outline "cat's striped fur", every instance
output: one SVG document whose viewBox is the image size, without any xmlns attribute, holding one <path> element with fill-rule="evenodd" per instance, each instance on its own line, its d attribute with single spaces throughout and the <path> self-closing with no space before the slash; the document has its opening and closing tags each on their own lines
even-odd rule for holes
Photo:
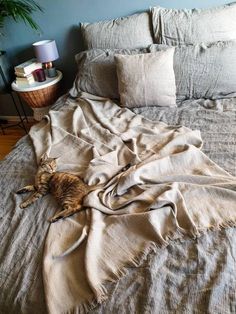
<svg viewBox="0 0 236 314">
<path fill-rule="evenodd" d="M 25 208 L 35 202 L 39 198 L 45 195 L 50 192 L 55 198 L 62 207 L 61 211 L 53 216 L 49 221 L 54 222 L 58 220 L 72 215 L 80 210 L 82 206 L 83 197 L 96 188 L 96 186 L 89 186 L 83 182 L 83 180 L 77 176 L 69 173 L 63 172 L 56 172 L 57 165 L 56 162 L 56 158 L 49 158 L 45 153 L 41 159 L 35 178 L 35 184 L 27 186 L 17 191 L 17 194 L 20 194 L 28 192 L 35 192 L 26 199 L 26 200 L 21 203 L 20 207 Z"/>
</svg>

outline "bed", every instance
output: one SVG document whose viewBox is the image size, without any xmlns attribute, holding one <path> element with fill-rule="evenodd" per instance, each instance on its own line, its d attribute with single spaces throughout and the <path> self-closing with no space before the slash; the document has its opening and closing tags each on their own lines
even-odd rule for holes
<svg viewBox="0 0 236 314">
<path fill-rule="evenodd" d="M 236 26 L 233 18 L 236 13 L 235 3 L 218 8 L 188 11 L 153 8 L 149 14 L 145 13 L 120 20 L 83 25 L 84 35 L 88 49 L 77 56 L 79 71 L 70 94 L 65 95 L 56 102 L 48 116 L 31 130 L 30 135 L 21 139 L 10 153 L 1 163 L 1 204 L 0 231 L 1 235 L 0 268 L 0 313 L 7 313 L 127 313 L 236 313 L 236 291 L 235 264 L 236 252 L 234 214 L 236 210 L 235 184 L 236 168 L 236 90 L 234 86 L 235 61 L 234 57 Z M 60 170 L 67 170 L 81 173 L 81 166 L 88 171 L 83 177 L 90 183 L 97 183 L 96 171 L 104 173 L 102 177 L 105 182 L 108 174 L 116 169 L 112 178 L 138 166 L 144 159 L 116 165 L 109 162 L 113 157 L 109 155 L 107 170 L 93 169 L 90 164 L 77 165 L 73 158 L 78 156 L 75 134 L 82 140 L 91 140 L 86 133 L 82 133 L 80 114 L 82 109 L 83 117 L 94 119 L 92 138 L 102 139 L 96 124 L 106 125 L 105 118 L 121 117 L 127 114 L 130 121 L 139 121 L 144 134 L 148 125 L 147 137 L 154 134 L 155 126 L 160 126 L 159 133 L 172 132 L 170 143 L 179 134 L 184 137 L 184 145 L 178 142 L 175 147 L 186 153 L 188 146 L 196 146 L 196 152 L 203 158 L 209 177 L 217 177 L 220 183 L 214 181 L 213 186 L 227 189 L 227 195 L 220 198 L 216 194 L 208 201 L 216 207 L 215 200 L 222 201 L 223 223 L 217 223 L 217 216 L 213 217 L 212 227 L 206 227 L 203 233 L 169 239 L 165 238 L 167 245 L 159 245 L 133 263 L 125 263 L 125 268 L 115 278 L 110 275 L 111 280 L 104 280 L 106 299 L 98 300 L 95 289 L 87 295 L 81 263 L 88 263 L 88 255 L 80 257 L 86 250 L 86 240 L 73 248 L 71 252 L 58 259 L 49 258 L 53 249 L 59 255 L 63 253 L 64 238 L 68 237 L 65 247 L 78 241 L 67 228 L 74 225 L 80 239 L 81 226 L 85 213 L 90 215 L 89 209 L 64 221 L 50 225 L 47 220 L 59 208 L 54 199 L 49 195 L 28 209 L 20 210 L 19 206 L 21 199 L 14 191 L 33 181 L 37 166 L 37 161 L 45 147 L 50 147 L 49 153 L 69 154 L 71 160 L 61 158 Z M 173 75 L 168 77 L 168 89 L 160 89 L 168 94 L 168 105 L 163 105 L 163 98 L 148 96 L 148 91 L 144 99 L 127 96 L 127 88 L 123 88 L 121 100 L 117 100 L 122 86 L 117 90 L 117 77 L 114 78 L 115 58 L 122 76 L 124 56 L 133 57 L 168 51 L 166 58 L 172 58 L 172 68 L 175 72 L 177 104 L 173 103 L 173 95 L 169 88 L 173 82 Z M 201 26 L 209 20 L 211 14 L 212 31 L 206 32 L 199 28 L 191 29 L 191 34 L 186 33 L 187 18 L 201 21 Z M 182 21 L 177 34 L 170 28 L 173 15 Z M 102 165 L 100 150 L 101 144 L 92 143 L 98 152 L 96 167 Z M 126 120 L 119 124 L 114 123 L 106 133 L 114 127 L 113 134 L 117 134 L 118 128 L 122 128 Z M 205 206 L 203 193 L 196 199 L 196 206 Z M 149 18 L 152 18 L 154 38 L 144 26 L 149 27 Z M 97 265 L 92 265 L 91 281 L 96 279 Z M 101 31 L 101 39 L 97 34 L 97 30 L 112 29 L 111 34 L 106 35 Z M 137 25 L 146 30 L 141 43 Z M 207 174 L 195 167 L 194 174 L 201 177 Z M 140 151 L 143 146 L 125 143 L 133 153 L 133 145 Z M 223 30 L 219 16 L 230 23 Z M 157 184 L 152 175 L 144 185 Z M 134 229 L 137 233 L 130 243 L 139 243 L 139 233 Z M 93 208 L 95 194 L 86 201 Z M 133 36 L 124 36 L 125 24 L 128 20 L 128 33 Z M 70 297 L 77 293 L 80 297 L 80 304 Z M 145 216 L 138 225 L 139 229 L 145 228 Z M 127 211 L 124 215 L 136 219 L 141 216 L 136 213 L 135 218 Z M 114 246 L 108 256 L 118 255 Z M 168 147 L 161 155 L 170 158 Z M 199 132 L 190 130 L 200 130 L 203 143 L 201 150 Z M 196 42 L 201 34 L 204 45 Z M 81 282 L 73 284 L 74 278 L 80 278 Z M 71 116 L 77 119 L 71 127 Z M 130 32 L 131 24 L 138 33 Z M 83 154 L 85 150 L 81 145 L 79 155 Z M 68 143 L 65 134 L 72 134 Z M 118 191 L 119 198 L 127 193 Z M 175 52 L 166 46 L 176 46 Z M 61 143 L 55 135 L 61 133 Z M 114 217 L 110 219 L 122 219 L 122 215 Z M 144 237 L 150 242 L 148 231 Z M 93 210 L 96 220 L 100 216 Z M 205 213 L 202 207 L 199 217 Z M 57 251 L 60 240 L 63 245 Z M 118 31 L 122 26 L 122 37 Z M 166 68 L 162 71 L 168 76 Z M 212 218 L 210 211 L 206 216 Z M 189 162 L 194 164 L 195 157 Z M 232 220 L 226 220 L 232 214 Z M 130 109 L 125 109 L 128 102 Z M 198 219 L 193 214 L 191 219 Z M 109 29 L 110 22 L 114 27 Z M 186 174 L 189 168 L 186 163 Z M 143 245 L 141 251 L 146 251 Z"/>
</svg>

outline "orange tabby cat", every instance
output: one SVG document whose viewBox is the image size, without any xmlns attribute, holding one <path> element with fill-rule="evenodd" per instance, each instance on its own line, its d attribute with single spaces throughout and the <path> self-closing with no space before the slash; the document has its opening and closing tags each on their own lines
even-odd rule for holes
<svg viewBox="0 0 236 314">
<path fill-rule="evenodd" d="M 58 213 L 49 219 L 50 222 L 54 222 L 62 218 L 65 218 L 72 215 L 80 210 L 82 206 L 82 202 L 85 195 L 86 195 L 91 191 L 96 189 L 96 186 L 89 186 L 82 181 L 82 179 L 75 175 L 69 173 L 61 172 L 56 172 L 57 165 L 56 164 L 56 158 L 49 158 L 45 153 L 41 158 L 38 170 L 35 177 L 35 184 L 26 186 L 15 193 L 20 194 L 30 192 L 34 192 L 26 200 L 21 203 L 20 208 L 25 208 L 35 202 L 39 198 L 45 195 L 50 192 L 54 196 L 58 203 L 62 205 L 62 210 Z"/>
</svg>

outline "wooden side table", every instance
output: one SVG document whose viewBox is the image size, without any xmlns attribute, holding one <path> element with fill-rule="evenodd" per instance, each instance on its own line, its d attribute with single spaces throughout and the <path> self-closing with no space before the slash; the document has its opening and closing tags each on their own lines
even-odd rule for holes
<svg viewBox="0 0 236 314">
<path fill-rule="evenodd" d="M 36 121 L 40 121 L 44 115 L 48 113 L 51 106 L 58 98 L 60 95 L 60 82 L 63 76 L 61 71 L 57 71 L 57 76 L 52 78 L 48 78 L 43 82 L 36 82 L 26 87 L 21 87 L 17 86 L 16 82 L 14 81 L 11 86 L 14 91 L 18 93 L 23 100 L 31 107 L 34 113 L 34 118 Z"/>
</svg>

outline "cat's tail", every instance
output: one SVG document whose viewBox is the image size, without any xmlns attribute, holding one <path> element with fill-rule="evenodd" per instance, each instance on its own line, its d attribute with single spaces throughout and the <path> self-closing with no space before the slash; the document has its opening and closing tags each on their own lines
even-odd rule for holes
<svg viewBox="0 0 236 314">
<path fill-rule="evenodd" d="M 53 256 L 53 259 L 60 258 L 62 258 L 70 254 L 71 253 L 80 246 L 80 245 L 86 238 L 88 234 L 88 226 L 84 226 L 82 231 L 81 235 L 77 241 L 63 253 L 62 254 L 57 256 Z"/>
</svg>

